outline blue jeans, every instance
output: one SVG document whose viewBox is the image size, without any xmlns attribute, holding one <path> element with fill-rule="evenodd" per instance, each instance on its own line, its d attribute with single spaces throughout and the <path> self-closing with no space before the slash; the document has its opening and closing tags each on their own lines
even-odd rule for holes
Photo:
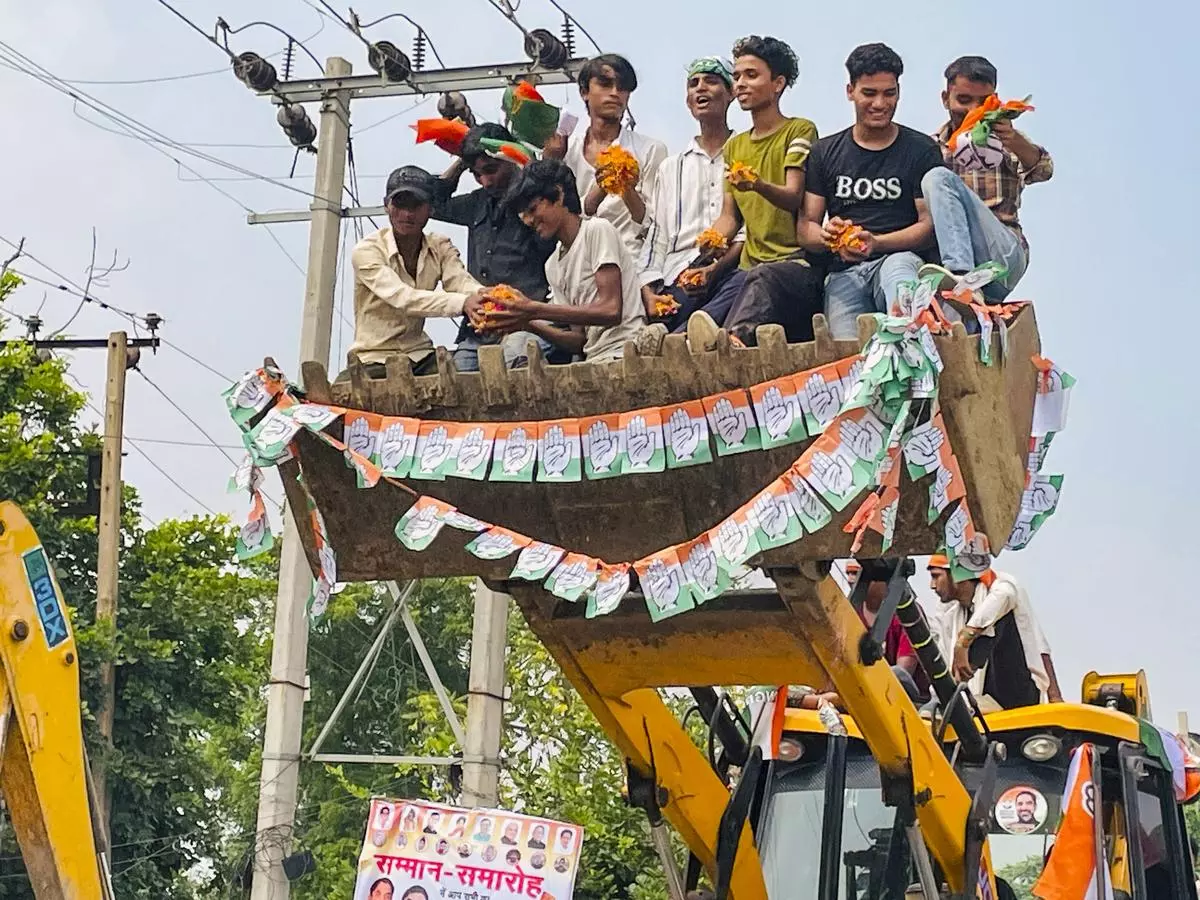
<svg viewBox="0 0 1200 900">
<path fill-rule="evenodd" d="M 1006 277 L 986 286 L 982 293 L 991 299 L 1001 300 L 1010 293 L 1024 273 L 1027 265 L 1026 253 L 1016 235 L 1003 224 L 959 176 L 949 169 L 939 167 L 929 171 L 922 180 L 922 190 L 932 218 L 943 266 L 953 272 L 961 274 L 989 261 L 997 261 L 1008 268 Z"/>
<path fill-rule="evenodd" d="M 693 312 L 701 310 L 710 316 L 717 325 L 722 325 L 741 290 L 746 276 L 746 271 L 735 268 L 714 284 L 703 294 L 696 297 L 691 296 L 682 288 L 674 284 L 666 290 L 680 303 L 680 310 L 666 322 L 668 329 L 675 333 L 686 333 L 687 320 Z"/>
<path fill-rule="evenodd" d="M 480 345 L 500 343 L 507 368 L 513 368 L 527 362 L 527 342 L 532 339 L 538 343 L 544 356 L 548 357 L 556 347 L 542 337 L 523 331 L 507 335 L 498 341 L 494 339 L 480 339 L 474 332 L 467 332 L 458 343 L 453 356 L 456 369 L 460 372 L 479 372 L 478 349 Z"/>
<path fill-rule="evenodd" d="M 857 317 L 862 314 L 887 313 L 895 301 L 900 283 L 915 280 L 922 261 L 916 253 L 904 251 L 853 265 L 844 270 L 830 273 L 825 281 L 825 311 L 832 338 L 836 340 L 857 340 Z"/>
</svg>

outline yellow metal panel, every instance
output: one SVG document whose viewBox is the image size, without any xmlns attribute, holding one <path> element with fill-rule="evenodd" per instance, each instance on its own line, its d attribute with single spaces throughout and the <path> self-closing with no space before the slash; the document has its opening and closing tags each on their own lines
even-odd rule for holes
<svg viewBox="0 0 1200 900">
<path fill-rule="evenodd" d="M 0 664 L 4 669 L 0 702 L 12 701 L 0 771 L 0 782 L 35 894 L 41 900 L 101 900 L 101 886 L 89 811 L 83 753 L 77 652 L 61 593 L 35 531 L 14 503 L 0 502 Z"/>
<path fill-rule="evenodd" d="M 1081 704 L 1055 703 L 994 712 L 985 715 L 985 720 L 990 730 L 999 736 L 1006 732 L 1055 727 L 1082 734 L 1100 735 L 1123 741 L 1139 742 L 1139 730 L 1136 721 L 1126 714 L 1099 707 Z M 783 730 L 801 733 L 824 733 L 824 727 L 813 710 L 788 709 Z M 843 718 L 850 737 L 863 739 L 862 732 L 851 716 Z M 948 725 L 945 739 L 950 742 L 956 739 L 953 727 Z M 930 723 L 926 722 L 926 730 L 930 729 Z"/>
<path fill-rule="evenodd" d="M 552 621 L 553 601 L 539 586 L 514 582 L 508 586 L 529 623 L 597 719 L 604 731 L 628 760 L 642 772 L 649 772 L 652 762 L 656 770 L 657 784 L 669 794 L 663 813 L 713 878 L 715 871 L 716 842 L 719 823 L 730 794 L 655 689 L 644 688 L 617 695 L 601 691 L 593 677 L 593 672 L 565 641 L 556 621 Z M 741 835 L 730 885 L 731 900 L 767 900 L 761 865 L 748 824 Z"/>
<path fill-rule="evenodd" d="M 866 667 L 859 662 L 858 647 L 866 628 L 834 579 L 826 578 L 817 586 L 816 597 L 791 604 L 799 632 L 807 637 L 813 654 L 818 658 L 881 768 L 893 774 L 911 773 L 919 823 L 931 852 L 942 866 L 952 890 L 961 892 L 966 824 L 971 798 L 888 665 L 882 662 Z M 805 596 L 806 588 L 802 575 L 777 571 L 772 573 L 782 596 Z"/>
</svg>

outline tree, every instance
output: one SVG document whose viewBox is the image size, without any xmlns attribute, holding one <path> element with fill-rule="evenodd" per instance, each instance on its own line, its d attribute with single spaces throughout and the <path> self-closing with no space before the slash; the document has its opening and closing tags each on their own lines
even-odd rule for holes
<svg viewBox="0 0 1200 900">
<path fill-rule="evenodd" d="M 0 497 L 18 502 L 33 523 L 54 564 L 75 627 L 80 654 L 85 736 L 91 760 L 107 762 L 111 774 L 113 869 L 119 896 L 196 896 L 199 888 L 183 874 L 211 858 L 219 858 L 231 823 L 224 811 L 224 794 L 254 740 L 253 730 L 234 741 L 234 724 L 253 706 L 265 680 L 268 645 L 264 625 L 275 589 L 266 569 L 232 565 L 234 531 L 225 519 L 208 517 L 144 526 L 136 490 L 126 485 L 122 514 L 119 631 L 95 625 L 96 518 L 70 518 L 60 504 L 81 497 L 85 474 L 85 450 L 99 448 L 99 436 L 80 427 L 78 419 L 87 399 L 67 384 L 67 363 L 37 355 L 29 345 L 0 346 Z M 105 754 L 95 727 L 99 663 L 107 657 L 116 660 L 116 709 L 113 754 Z M 30 897 L 27 881 L 17 877 L 0 879 L 0 897 Z M 210 740 L 224 734 L 236 748 L 228 756 L 213 755 Z M 11 876 L 24 871 L 18 858 L 0 862 L 0 872 Z M 8 274 L 0 283 L 0 302 L 20 283 Z"/>
</svg>

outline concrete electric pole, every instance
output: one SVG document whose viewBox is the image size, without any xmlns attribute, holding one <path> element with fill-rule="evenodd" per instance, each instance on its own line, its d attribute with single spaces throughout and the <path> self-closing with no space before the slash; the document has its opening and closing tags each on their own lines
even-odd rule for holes
<svg viewBox="0 0 1200 900">
<path fill-rule="evenodd" d="M 481 580 L 476 580 L 474 590 L 474 608 L 463 765 L 463 785 L 461 804 L 467 807 L 495 807 L 498 803 L 499 754 L 504 710 L 506 632 L 511 596 L 488 589 Z"/>
<path fill-rule="evenodd" d="M 257 823 L 251 900 L 287 900 L 291 887 L 280 863 L 290 851 L 297 799 L 305 691 L 308 630 L 307 604 L 313 581 L 294 518 L 307 512 L 293 509 L 285 519 L 278 586 Z M 344 92 L 332 91 L 323 96 L 320 116 L 314 194 L 311 210 L 309 254 L 300 343 L 299 362 L 316 361 L 328 366 L 341 221 L 341 197 L 345 174 L 349 128 L 349 98 Z M 338 56 L 326 60 L 326 77 L 341 78 L 351 75 L 351 64 Z"/>
</svg>

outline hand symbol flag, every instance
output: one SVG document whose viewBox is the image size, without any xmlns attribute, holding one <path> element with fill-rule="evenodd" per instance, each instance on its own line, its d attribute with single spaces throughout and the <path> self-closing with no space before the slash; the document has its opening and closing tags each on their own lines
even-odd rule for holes
<svg viewBox="0 0 1200 900">
<path fill-rule="evenodd" d="M 671 415 L 666 426 L 672 451 L 677 460 L 684 460 L 691 459 L 695 454 L 700 442 L 702 426 L 693 420 L 684 409 L 680 408 Z"/>
<path fill-rule="evenodd" d="M 761 405 L 765 419 L 765 423 L 769 437 L 773 440 L 777 440 L 785 436 L 793 424 L 794 413 L 791 403 L 785 398 L 777 386 L 772 386 L 766 390 L 762 398 Z"/>
<path fill-rule="evenodd" d="M 597 472 L 606 472 L 611 468 L 617 457 L 619 450 L 618 437 L 609 428 L 607 424 L 601 421 L 596 421 L 590 427 L 587 433 L 588 453 L 593 470 Z"/>
<path fill-rule="evenodd" d="M 536 452 L 536 443 L 529 438 L 524 428 L 519 427 L 512 430 L 509 434 L 505 444 L 502 465 L 504 473 L 511 475 L 521 472 L 532 462 Z"/>
<path fill-rule="evenodd" d="M 819 451 L 814 451 L 811 458 L 811 471 L 825 492 L 840 497 L 845 497 L 852 490 L 854 479 L 853 470 L 845 458 L 840 455 L 832 455 Z"/>
<path fill-rule="evenodd" d="M 727 398 L 722 398 L 714 404 L 713 412 L 714 424 L 719 435 L 727 446 L 737 446 L 743 443 L 747 430 L 747 423 L 744 416 L 739 411 Z"/>
<path fill-rule="evenodd" d="M 488 453 L 489 445 L 486 440 L 485 431 L 482 427 L 474 427 L 462 439 L 456 463 L 457 471 L 461 473 L 473 473 L 484 461 Z"/>
<path fill-rule="evenodd" d="M 648 465 L 654 453 L 655 445 L 653 432 L 649 428 L 644 417 L 639 415 L 632 418 L 626 428 L 628 455 L 630 463 L 636 467 L 642 467 Z"/>
<path fill-rule="evenodd" d="M 438 425 L 427 435 L 421 452 L 420 467 L 423 472 L 433 472 L 437 470 L 449 455 L 451 448 L 447 428 L 442 425 Z"/>
<path fill-rule="evenodd" d="M 349 449 L 362 456 L 369 458 L 373 455 L 376 435 L 372 433 L 369 420 L 364 416 L 360 416 L 352 421 L 345 434 L 346 444 Z"/>
<path fill-rule="evenodd" d="M 542 448 L 543 452 L 542 463 L 546 474 L 553 476 L 559 476 L 565 471 L 571 460 L 571 448 L 566 438 L 563 428 L 559 425 L 553 425 L 548 428 L 546 433 L 542 439 Z"/>
</svg>

